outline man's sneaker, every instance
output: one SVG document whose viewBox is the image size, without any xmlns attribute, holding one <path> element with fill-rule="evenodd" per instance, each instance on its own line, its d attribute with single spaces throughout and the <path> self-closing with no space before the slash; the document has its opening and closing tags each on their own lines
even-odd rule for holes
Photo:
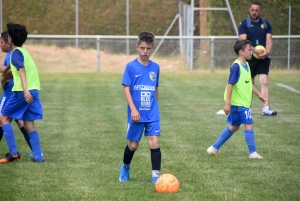
<svg viewBox="0 0 300 201">
<path fill-rule="evenodd" d="M 129 163 L 128 165 L 123 164 L 120 169 L 120 173 L 119 180 L 121 182 L 127 182 L 129 179 L 130 167 Z"/>
<path fill-rule="evenodd" d="M 214 156 L 219 156 L 220 155 L 220 151 L 217 149 L 216 149 L 212 146 L 211 146 L 207 149 L 207 153 Z"/>
<path fill-rule="evenodd" d="M 249 155 L 249 158 L 253 158 L 262 159 L 264 158 L 256 152 L 252 153 Z"/>
<path fill-rule="evenodd" d="M 20 160 L 20 154 L 18 153 L 14 154 L 14 155 L 10 153 L 9 153 L 4 156 L 6 157 L 2 159 L 1 158 L 0 163 L 7 163 L 16 161 Z"/>
<path fill-rule="evenodd" d="M 268 106 L 267 106 L 263 108 L 262 111 L 262 116 L 273 116 L 277 115 L 277 111 L 270 110 L 272 109 Z"/>
<path fill-rule="evenodd" d="M 153 176 L 152 179 L 152 184 L 154 184 L 155 185 L 157 180 L 158 180 L 159 177 L 157 176 Z"/>
</svg>

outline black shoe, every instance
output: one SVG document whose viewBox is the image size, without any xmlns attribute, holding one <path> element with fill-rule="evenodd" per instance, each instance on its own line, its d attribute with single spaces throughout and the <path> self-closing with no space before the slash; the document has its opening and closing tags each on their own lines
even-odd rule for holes
<svg viewBox="0 0 300 201">
<path fill-rule="evenodd" d="M 13 155 L 14 154 L 8 153 L 4 156 L 6 157 L 2 159 L 1 158 L 0 163 L 5 163 L 14 162 L 20 160 L 20 155 L 17 151 L 17 153 Z"/>
</svg>

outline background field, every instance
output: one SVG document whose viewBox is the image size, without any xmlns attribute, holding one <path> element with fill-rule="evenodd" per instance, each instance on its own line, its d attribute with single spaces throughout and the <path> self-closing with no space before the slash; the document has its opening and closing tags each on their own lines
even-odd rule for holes
<svg viewBox="0 0 300 201">
<path fill-rule="evenodd" d="M 28 148 L 20 131 L 15 128 L 18 147 L 22 157 L 19 162 L 1 165 L 0 177 L 1 181 L 0 188 L 1 200 L 298 200 L 300 196 L 299 140 L 300 94 L 277 86 L 277 82 L 300 90 L 299 71 L 273 71 L 270 76 L 271 106 L 280 113 L 276 117 L 262 117 L 260 113 L 261 105 L 258 99 L 254 96 L 253 109 L 254 126 L 258 151 L 266 159 L 262 160 L 249 160 L 242 129 L 235 134 L 222 148 L 220 157 L 211 157 L 206 154 L 206 150 L 217 138 L 221 130 L 227 126 L 224 115 L 215 115 L 217 111 L 224 107 L 222 96 L 228 75 L 227 71 L 205 72 L 196 71 L 192 72 L 162 70 L 159 100 L 161 112 L 162 135 L 160 139 L 162 152 L 162 173 L 172 173 L 179 179 L 181 186 L 178 194 L 157 194 L 151 182 L 151 174 L 150 153 L 146 138 L 142 139 L 141 144 L 132 161 L 131 178 L 129 183 L 118 183 L 119 168 L 122 162 L 123 151 L 126 144 L 125 138 L 126 124 L 126 104 L 121 85 L 122 72 L 80 73 L 40 73 L 42 88 L 41 95 L 44 111 L 44 120 L 35 122 L 40 135 L 46 162 L 42 164 L 31 164 L 27 156 Z M 7 151 L 6 144 L 3 140 L 0 145 L 0 152 L 3 156 Z"/>
</svg>

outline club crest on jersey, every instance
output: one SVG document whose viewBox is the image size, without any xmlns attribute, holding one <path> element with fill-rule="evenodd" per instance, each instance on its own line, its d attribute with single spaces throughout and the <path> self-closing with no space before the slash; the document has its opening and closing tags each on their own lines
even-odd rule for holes
<svg viewBox="0 0 300 201">
<path fill-rule="evenodd" d="M 151 80 L 151 81 L 155 81 L 156 79 L 156 73 L 154 72 L 149 72 L 149 76 Z"/>
<path fill-rule="evenodd" d="M 264 27 L 264 24 L 261 24 L 261 28 L 264 29 L 265 25 Z"/>
</svg>

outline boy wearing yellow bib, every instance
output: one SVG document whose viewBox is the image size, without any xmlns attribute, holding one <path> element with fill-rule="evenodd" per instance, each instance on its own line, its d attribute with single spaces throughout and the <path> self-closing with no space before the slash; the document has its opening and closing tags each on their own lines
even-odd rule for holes
<svg viewBox="0 0 300 201">
<path fill-rule="evenodd" d="M 20 155 L 18 151 L 14 137 L 14 132 L 9 119 L 19 119 L 24 121 L 24 127 L 29 135 L 30 141 L 34 155 L 33 162 L 43 162 L 43 155 L 40 143 L 39 135 L 34 126 L 34 121 L 39 120 L 43 118 L 43 112 L 41 102 L 39 97 L 40 83 L 38 72 L 34 62 L 27 50 L 22 47 L 27 38 L 27 31 L 25 26 L 18 24 L 8 23 L 7 28 L 9 35 L 9 42 L 13 49 L 10 59 L 10 67 L 13 75 L 14 83 L 12 90 L 13 93 L 8 100 L 6 105 L 3 108 L 0 117 L 1 123 L 4 133 L 5 139 L 9 149 L 9 153 L 4 158 L 0 160 L 0 163 L 6 163 L 20 160 Z"/>
<path fill-rule="evenodd" d="M 220 149 L 223 144 L 238 130 L 241 124 L 245 125 L 244 135 L 246 143 L 248 147 L 249 153 L 249 158 L 257 158 L 262 159 L 263 157 L 259 155 L 256 151 L 256 147 L 253 128 L 253 122 L 252 118 L 251 109 L 252 93 L 256 94 L 263 103 L 265 100 L 255 87 L 252 84 L 251 73 L 250 68 L 246 60 L 251 59 L 252 53 L 251 42 L 247 40 L 238 40 L 234 45 L 234 50 L 239 57 L 235 60 L 230 69 L 230 73 L 227 86 L 224 95 L 224 99 L 226 103 L 224 109 L 225 114 L 229 115 L 226 121 L 230 124 L 229 127 L 225 128 L 221 133 L 219 137 L 214 144 L 207 149 L 208 154 L 216 156 L 220 155 Z"/>
</svg>

